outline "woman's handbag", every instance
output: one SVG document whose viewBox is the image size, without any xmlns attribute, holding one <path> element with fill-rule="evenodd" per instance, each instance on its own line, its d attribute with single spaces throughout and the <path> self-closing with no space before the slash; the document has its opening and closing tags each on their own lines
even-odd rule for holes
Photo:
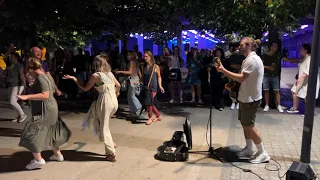
<svg viewBox="0 0 320 180">
<path fill-rule="evenodd" d="M 120 80 L 121 81 L 121 85 L 120 90 L 123 91 L 127 91 L 128 87 L 128 81 L 129 77 L 123 77 L 122 81 Z"/>
</svg>

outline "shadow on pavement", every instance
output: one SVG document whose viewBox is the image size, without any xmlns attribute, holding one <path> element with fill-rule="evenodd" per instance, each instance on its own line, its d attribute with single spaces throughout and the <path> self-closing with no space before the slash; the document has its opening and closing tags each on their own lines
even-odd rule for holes
<svg viewBox="0 0 320 180">
<path fill-rule="evenodd" d="M 0 121 L 8 121 L 10 122 L 14 119 L 6 118 L 0 118 Z M 0 106 L 0 108 L 1 108 L 1 107 Z"/>
<path fill-rule="evenodd" d="M 22 171 L 24 171 L 26 166 L 33 158 L 31 153 L 27 151 L 21 151 L 15 153 L 11 155 L 0 155 L 0 174 L 3 173 Z M 95 153 L 79 151 L 71 150 L 61 150 L 62 154 L 64 155 L 65 161 L 83 162 L 86 161 L 105 161 L 107 162 L 105 158 L 105 155 Z M 47 163 L 50 163 L 49 158 L 51 155 L 52 157 L 52 151 L 43 151 L 42 154 L 43 159 L 45 159 Z"/>
<path fill-rule="evenodd" d="M 196 160 L 194 160 L 190 161 L 190 157 L 189 160 L 185 162 L 185 166 L 182 166 L 182 167 L 175 170 L 175 174 L 176 173 L 183 171 L 188 166 L 202 166 L 219 167 L 223 167 L 227 165 L 229 165 L 236 166 L 232 163 L 239 162 L 248 163 L 248 159 L 239 159 L 236 153 L 241 150 L 238 146 L 226 146 L 228 147 L 224 147 L 216 149 L 215 148 L 215 152 L 216 156 L 212 155 L 205 151 L 191 151 L 189 152 L 189 156 L 197 156 L 196 158 L 191 158 Z M 155 159 L 161 161 L 157 155 L 153 155 Z M 246 164 L 237 163 L 236 167 L 241 167 L 239 166 L 244 165 Z M 210 158 L 216 160 L 221 162 L 216 162 L 210 161 Z M 196 155 L 204 155 L 202 156 L 198 156 Z"/>
<path fill-rule="evenodd" d="M 219 161 L 223 163 L 236 162 L 248 162 L 248 159 L 239 159 L 239 157 L 235 154 L 241 150 L 238 146 L 225 146 L 227 147 L 223 147 L 215 149 L 214 154 L 214 155 L 208 153 L 210 152 L 198 151 L 191 151 L 188 153 L 192 154 L 196 154 L 207 155 L 206 158 L 211 158 Z M 203 158 L 195 161 L 189 162 L 186 163 L 193 164 L 197 164 L 197 162 L 201 161 Z M 204 163 L 199 163 L 202 164 Z"/>
<path fill-rule="evenodd" d="M 0 138 L 1 136 L 4 137 L 20 137 L 21 135 L 22 130 L 21 129 L 5 128 L 0 128 Z"/>
</svg>

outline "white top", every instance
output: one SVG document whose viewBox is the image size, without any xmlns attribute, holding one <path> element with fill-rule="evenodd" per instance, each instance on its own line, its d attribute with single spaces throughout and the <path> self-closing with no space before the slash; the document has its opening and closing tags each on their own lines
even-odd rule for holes
<svg viewBox="0 0 320 180">
<path fill-rule="evenodd" d="M 297 96 L 303 99 L 305 99 L 307 94 L 308 82 L 309 73 L 310 67 L 311 56 L 310 55 L 306 55 L 308 56 L 298 65 L 299 67 L 299 78 L 302 74 L 306 74 L 307 76 L 302 84 L 301 90 L 300 88 L 298 91 L 299 92 L 295 92 L 297 91 L 296 83 L 292 88 L 291 91 L 298 94 L 297 95 Z M 318 98 L 319 90 L 319 75 L 318 73 L 316 94 L 316 99 Z"/>
<path fill-rule="evenodd" d="M 225 57 L 228 57 L 232 55 L 231 51 L 229 50 L 225 52 Z"/>
<path fill-rule="evenodd" d="M 238 100 L 243 103 L 249 103 L 263 99 L 262 98 L 262 86 L 264 74 L 264 68 L 263 63 L 260 57 L 253 50 L 246 58 L 243 62 L 242 65 L 241 73 L 244 73 L 249 75 L 241 84 L 239 91 Z"/>
<path fill-rule="evenodd" d="M 168 65 L 170 69 L 179 69 L 180 67 L 179 57 L 177 56 L 170 56 Z"/>
</svg>

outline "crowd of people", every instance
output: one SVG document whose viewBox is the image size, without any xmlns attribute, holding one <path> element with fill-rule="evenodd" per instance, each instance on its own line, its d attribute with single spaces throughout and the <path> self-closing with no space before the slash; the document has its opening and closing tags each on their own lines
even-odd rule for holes
<svg viewBox="0 0 320 180">
<path fill-rule="evenodd" d="M 54 155 L 49 159 L 63 162 L 64 158 L 58 148 L 69 140 L 71 132 L 58 115 L 58 104 L 53 94 L 60 96 L 64 93 L 66 98 L 73 99 L 86 96 L 86 92 L 94 89 L 98 92 L 98 96 L 87 113 L 93 115 L 84 120 L 88 126 L 93 125 L 99 135 L 100 140 L 104 143 L 106 160 L 116 162 L 116 145 L 113 141 L 109 126 L 110 119 L 118 110 L 118 98 L 121 88 L 127 83 L 127 98 L 130 112 L 129 116 L 139 117 L 145 109 L 148 113 L 147 125 L 163 120 L 161 115 L 155 105 L 154 100 L 159 92 L 168 95 L 170 99 L 169 103 L 176 103 L 176 91 L 179 96 L 178 103 L 184 103 L 182 75 L 181 67 L 188 68 L 187 77 L 184 83 L 191 87 L 191 103 L 203 104 L 203 94 L 207 93 L 210 85 L 212 90 L 212 105 L 221 112 L 225 106 L 225 85 L 231 80 L 241 83 L 237 99 L 231 99 L 231 109 L 239 109 L 239 119 L 243 127 L 246 140 L 246 147 L 238 153 L 239 157 L 251 157 L 250 162 L 255 163 L 262 163 L 270 159 L 263 146 L 261 137 L 254 125 L 257 111 L 261 103 L 263 91 L 266 104 L 263 111 L 269 111 L 269 89 L 274 89 L 278 112 L 284 112 L 280 102 L 280 78 L 281 60 L 299 63 L 299 70 L 296 83 L 292 88 L 293 102 L 293 107 L 289 109 L 287 113 L 297 113 L 299 98 L 305 100 L 307 91 L 311 49 L 310 45 L 304 44 L 300 49 L 301 59 L 291 59 L 277 55 L 279 44 L 275 42 L 270 43 L 269 50 L 266 54 L 259 56 L 255 52 L 260 42 L 248 37 L 239 42 L 231 44 L 226 52 L 220 48 L 200 50 L 193 48 L 188 52 L 186 60 L 182 58 L 178 47 L 173 47 L 173 54 L 169 48 L 164 48 L 164 54 L 156 60 L 151 51 L 145 50 L 143 55 L 135 45 L 134 51 L 124 53 L 120 53 L 117 46 L 114 51 L 99 52 L 93 51 L 91 57 L 88 51 L 83 53 L 82 49 L 78 49 L 78 55 L 74 56 L 72 51 L 57 50 L 52 61 L 46 60 L 43 50 L 38 47 L 33 47 L 28 54 L 18 55 L 12 45 L 3 56 L 7 61 L 7 67 L 5 71 L 6 81 L 10 103 L 17 113 L 17 118 L 12 121 L 22 123 L 27 117 L 17 100 L 30 102 L 32 116 L 26 125 L 21 137 L 20 145 L 33 152 L 34 159 L 26 166 L 27 170 L 40 168 L 46 163 L 40 152 L 50 147 L 53 151 Z M 259 152 L 254 154 L 253 149 L 253 141 Z"/>
</svg>

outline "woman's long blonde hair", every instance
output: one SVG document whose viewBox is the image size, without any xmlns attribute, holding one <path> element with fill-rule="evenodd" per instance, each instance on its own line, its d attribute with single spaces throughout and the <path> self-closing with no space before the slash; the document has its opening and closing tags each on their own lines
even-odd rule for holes
<svg viewBox="0 0 320 180">
<path fill-rule="evenodd" d="M 111 72 L 111 67 L 107 61 L 106 58 L 100 55 L 97 55 L 94 59 L 92 67 L 95 72 Z"/>
<path fill-rule="evenodd" d="M 42 68 L 40 61 L 37 59 L 32 57 L 28 59 L 27 65 L 27 69 L 30 70 L 37 70 Z"/>
<path fill-rule="evenodd" d="M 148 54 L 151 58 L 151 62 L 154 63 L 155 63 L 155 59 L 152 52 L 150 51 L 145 51 L 145 54 Z"/>
</svg>

